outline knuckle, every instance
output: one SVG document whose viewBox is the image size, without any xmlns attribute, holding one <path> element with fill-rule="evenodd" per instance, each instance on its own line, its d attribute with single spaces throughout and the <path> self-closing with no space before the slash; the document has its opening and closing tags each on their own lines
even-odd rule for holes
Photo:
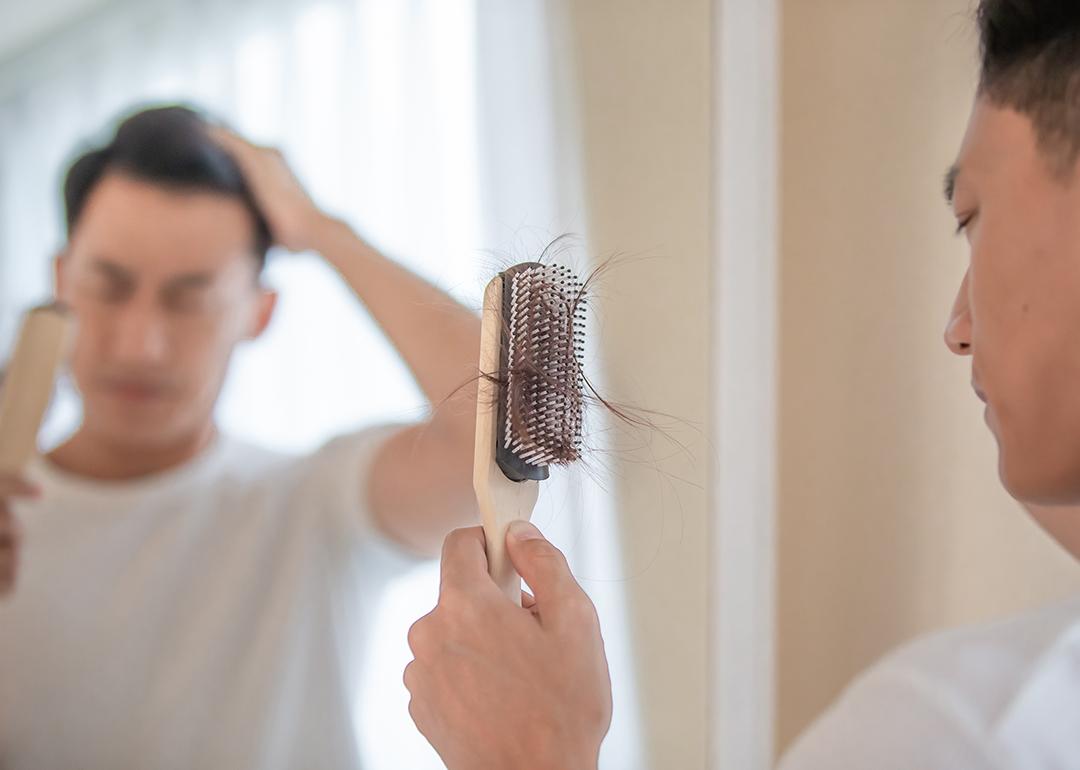
<svg viewBox="0 0 1080 770">
<path fill-rule="evenodd" d="M 612 713 L 612 709 L 610 693 L 610 688 L 606 697 L 602 699 L 598 699 L 588 705 L 583 716 L 584 720 L 596 730 L 605 731 L 610 726 Z"/>
<path fill-rule="evenodd" d="M 408 706 L 408 712 L 410 717 L 419 730 L 424 733 L 426 726 L 426 722 L 424 718 L 424 714 L 419 702 L 416 697 L 410 699 Z"/>
<path fill-rule="evenodd" d="M 407 639 L 408 645 L 413 654 L 419 656 L 426 648 L 429 634 L 428 629 L 430 622 L 430 616 L 426 616 L 412 624 L 407 633 Z"/>
<path fill-rule="evenodd" d="M 565 619 L 566 625 L 572 628 L 592 632 L 599 628 L 599 619 L 595 606 L 584 592 L 577 590 L 566 594 L 563 601 L 561 616 Z"/>
<path fill-rule="evenodd" d="M 454 586 L 443 592 L 439 602 L 438 613 L 440 629 L 444 635 L 454 634 L 459 635 L 465 629 L 473 627 L 494 610 L 490 597 L 465 590 Z"/>
<path fill-rule="evenodd" d="M 411 694 L 415 691 L 417 672 L 416 660 L 414 660 L 407 665 L 404 670 L 402 680 L 405 687 Z"/>
<path fill-rule="evenodd" d="M 440 617 L 452 620 L 469 614 L 473 603 L 473 599 L 468 592 L 456 584 L 443 584 L 436 610 Z"/>
<path fill-rule="evenodd" d="M 3 498 L 9 495 L 21 493 L 31 487 L 29 481 L 25 478 L 19 475 L 8 473 L 0 473 L 0 502 L 4 502 Z"/>
<path fill-rule="evenodd" d="M 467 528 L 459 528 L 450 532 L 445 539 L 443 544 L 442 553 L 444 558 L 455 550 L 468 540 L 474 534 Z"/>
</svg>

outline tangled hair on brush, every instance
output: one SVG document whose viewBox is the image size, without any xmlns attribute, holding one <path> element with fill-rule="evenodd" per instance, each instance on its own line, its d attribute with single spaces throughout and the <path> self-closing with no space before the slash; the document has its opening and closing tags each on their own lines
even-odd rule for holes
<svg viewBox="0 0 1080 770">
<path fill-rule="evenodd" d="M 591 270 L 583 280 L 578 280 L 570 269 L 554 262 L 569 249 L 573 236 L 563 235 L 548 244 L 536 260 L 504 271 L 502 370 L 498 375 L 482 371 L 478 376 L 498 385 L 500 440 L 510 438 L 510 450 L 526 462 L 540 466 L 573 464 L 591 451 L 582 437 L 584 413 L 596 408 L 626 425 L 666 434 L 652 418 L 672 416 L 619 404 L 601 395 L 584 370 L 584 310 L 593 296 L 593 288 L 618 261 L 616 256 L 605 260 Z M 525 332 L 515 331 L 510 302 L 506 300 L 512 276 L 524 276 L 525 300 L 514 305 L 526 327 Z M 502 464 L 504 472 L 519 470 Z M 528 335 L 537 335 L 540 341 L 530 340 Z"/>
<path fill-rule="evenodd" d="M 254 239 L 252 249 L 261 270 L 272 242 L 269 226 L 258 208 L 239 168 L 233 159 L 207 132 L 210 122 L 205 114 L 191 107 L 168 105 L 139 110 L 122 120 L 109 140 L 102 146 L 86 149 L 72 162 L 65 175 L 63 186 L 67 233 L 70 238 L 93 190 L 108 173 L 118 172 L 168 189 L 186 192 L 209 192 L 223 194 L 240 200 L 251 215 Z"/>
<path fill-rule="evenodd" d="M 1059 173 L 1070 173 L 1080 154 L 1080 3 L 1075 0 L 981 0 L 976 14 L 980 36 L 981 64 L 979 95 L 999 107 L 1011 108 L 1028 117 L 1033 123 L 1040 146 Z"/>
<path fill-rule="evenodd" d="M 570 464 L 581 457 L 584 399 L 584 376 L 582 362 L 584 348 L 586 304 L 582 292 L 584 287 L 570 268 L 558 264 L 526 263 L 503 272 L 502 303 L 503 315 L 500 370 L 506 372 L 505 398 L 499 404 L 499 434 L 503 448 L 513 454 L 496 457 L 511 479 L 522 471 L 519 461 L 533 467 Z"/>
</svg>

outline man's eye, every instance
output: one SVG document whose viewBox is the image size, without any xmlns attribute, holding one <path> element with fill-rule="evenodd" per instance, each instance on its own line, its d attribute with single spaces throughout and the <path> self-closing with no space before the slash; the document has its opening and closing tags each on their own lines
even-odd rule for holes
<svg viewBox="0 0 1080 770">
<path fill-rule="evenodd" d="M 104 284 L 96 287 L 95 294 L 99 299 L 108 303 L 118 303 L 124 301 L 130 294 L 130 288 L 123 285 L 117 284 Z"/>
<path fill-rule="evenodd" d="M 166 298 L 166 304 L 173 311 L 186 313 L 189 312 L 196 312 L 202 309 L 206 303 L 206 298 L 204 292 L 196 292 L 186 291 L 171 295 Z"/>
<path fill-rule="evenodd" d="M 964 217 L 959 220 L 958 225 L 956 232 L 956 235 L 960 235 L 964 233 L 973 220 L 975 215 L 971 214 Z"/>
</svg>

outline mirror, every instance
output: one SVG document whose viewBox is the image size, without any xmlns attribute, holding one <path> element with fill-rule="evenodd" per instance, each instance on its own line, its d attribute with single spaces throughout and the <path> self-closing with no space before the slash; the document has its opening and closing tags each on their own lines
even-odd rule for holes
<svg viewBox="0 0 1080 770">
<path fill-rule="evenodd" d="M 976 34 L 968 0 L 875 3 L 721 0 L 679 3 L 296 0 L 57 1 L 29 6 L 0 3 L 0 360 L 11 356 L 24 311 L 59 294 L 77 311 L 76 357 L 58 384 L 28 476 L 43 486 L 43 500 L 11 503 L 24 533 L 14 588 L 0 600 L 0 765 L 14 768 L 185 762 L 201 766 L 333 766 L 421 770 L 443 766 L 408 716 L 406 631 L 436 603 L 439 573 L 432 533 L 475 521 L 469 476 L 481 298 L 486 282 L 508 266 L 546 256 L 584 275 L 601 268 L 590 297 L 584 368 L 597 392 L 632 419 L 590 405 L 583 461 L 544 482 L 533 520 L 562 550 L 599 611 L 613 680 L 614 716 L 599 765 L 615 770 L 769 765 L 873 662 L 918 634 L 1013 614 L 1080 589 L 1074 559 L 1029 521 L 997 480 L 997 449 L 969 392 L 970 364 L 949 354 L 940 337 L 968 258 L 938 191 L 942 171 L 955 161 L 977 81 Z M 118 150 L 120 120 L 166 104 L 234 131 L 204 144 L 150 121 L 136 142 Z M 181 149 L 198 169 L 187 181 L 152 178 Z M 68 172 L 88 152 L 99 174 Z M 275 242 L 262 267 L 261 226 Z M 188 431 L 203 413 L 217 430 Z"/>
</svg>

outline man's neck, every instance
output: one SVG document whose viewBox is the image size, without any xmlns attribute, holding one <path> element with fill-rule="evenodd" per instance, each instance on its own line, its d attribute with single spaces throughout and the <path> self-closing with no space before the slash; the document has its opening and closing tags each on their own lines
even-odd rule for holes
<svg viewBox="0 0 1080 770">
<path fill-rule="evenodd" d="M 88 478 L 106 481 L 119 481 L 135 479 L 166 471 L 179 466 L 196 457 L 210 445 L 217 433 L 214 423 L 209 423 L 200 430 L 176 441 L 160 445 L 144 445 L 115 442 L 93 434 L 84 427 L 79 429 L 72 437 L 47 455 L 49 462 L 66 472 Z"/>
</svg>

